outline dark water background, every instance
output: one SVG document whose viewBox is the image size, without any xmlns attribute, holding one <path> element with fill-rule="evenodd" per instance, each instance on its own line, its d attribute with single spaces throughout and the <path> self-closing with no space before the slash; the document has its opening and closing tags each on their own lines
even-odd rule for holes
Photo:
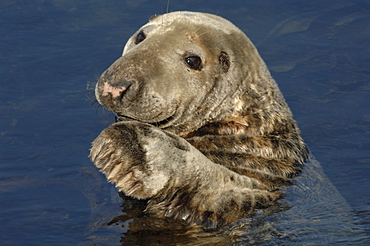
<svg viewBox="0 0 370 246">
<path fill-rule="evenodd" d="M 124 242 L 131 220 L 110 226 L 104 226 L 114 217 L 122 214 L 122 201 L 113 187 L 107 183 L 87 158 L 90 143 L 100 131 L 113 122 L 113 116 L 89 101 L 91 90 L 98 76 L 121 54 L 124 43 L 134 31 L 147 22 L 148 17 L 166 12 L 167 1 L 163 0 L 2 0 L 0 4 L 0 216 L 0 245 L 101 245 L 119 245 Z M 240 235 L 230 239 L 230 244 L 299 245 L 325 245 L 325 238 L 333 238 L 333 242 L 344 245 L 370 245 L 370 96 L 370 2 L 358 0 L 307 1 L 291 0 L 231 1 L 171 0 L 169 11 L 190 10 L 218 14 L 230 20 L 244 31 L 256 45 L 282 90 L 300 126 L 304 139 L 330 180 L 316 181 L 328 184 L 328 191 L 323 193 L 325 197 L 334 196 L 333 202 L 340 207 L 348 207 L 345 218 L 312 226 L 297 223 L 282 213 L 269 217 L 259 228 L 257 219 Z M 302 211 L 308 219 L 310 212 L 310 198 L 305 208 L 294 207 L 289 211 Z M 332 214 L 324 209 L 312 221 L 323 221 Z M 167 240 L 172 235 L 165 235 L 162 243 L 181 242 L 181 238 Z M 340 234 L 344 222 L 351 232 Z M 325 232 L 324 228 L 332 228 L 332 232 Z M 145 234 L 139 234 L 140 238 L 145 241 Z M 330 184 L 331 180 L 338 192 Z"/>
</svg>

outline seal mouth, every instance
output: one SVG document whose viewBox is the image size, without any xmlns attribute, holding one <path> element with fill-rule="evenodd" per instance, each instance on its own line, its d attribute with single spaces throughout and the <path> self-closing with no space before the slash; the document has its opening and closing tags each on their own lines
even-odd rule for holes
<svg viewBox="0 0 370 246">
<path fill-rule="evenodd" d="M 149 124 L 159 128 L 164 128 L 170 126 L 175 118 L 176 113 L 172 114 L 168 117 L 158 122 L 149 122 L 141 120 L 124 115 L 116 113 L 115 116 L 115 122 L 128 121 L 136 121 Z"/>
</svg>

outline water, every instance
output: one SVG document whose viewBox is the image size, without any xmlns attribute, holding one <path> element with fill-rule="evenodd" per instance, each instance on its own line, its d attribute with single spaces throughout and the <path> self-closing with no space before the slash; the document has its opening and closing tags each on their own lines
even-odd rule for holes
<svg viewBox="0 0 370 246">
<path fill-rule="evenodd" d="M 3 0 L 0 4 L 0 72 L 1 76 L 0 91 L 0 245 L 72 245 L 169 244 L 199 244 L 314 245 L 324 245 L 330 243 L 346 245 L 370 245 L 370 140 L 369 136 L 370 48 L 370 1 L 331 1 L 266 0 L 260 1 L 171 1 L 169 11 L 182 10 L 201 11 L 218 14 L 232 21 L 244 31 L 257 46 L 284 94 L 298 122 L 305 140 L 319 164 L 315 160 L 310 163 L 303 176 L 296 180 L 297 186 L 289 187 L 286 198 L 270 210 L 245 219 L 241 224 L 221 234 L 213 232 L 176 236 L 165 230 L 169 225 L 162 221 L 154 221 L 162 230 L 137 233 L 135 225 L 140 219 L 124 217 L 123 208 L 128 217 L 136 215 L 119 198 L 116 191 L 98 172 L 87 157 L 90 143 L 100 131 L 113 122 L 113 116 L 88 100 L 97 77 L 120 55 L 127 38 L 151 16 L 166 12 L 167 1 L 131 0 L 84 1 L 62 0 Z M 324 171 L 310 170 L 316 166 Z M 116 218 L 110 226 L 105 225 Z"/>
</svg>

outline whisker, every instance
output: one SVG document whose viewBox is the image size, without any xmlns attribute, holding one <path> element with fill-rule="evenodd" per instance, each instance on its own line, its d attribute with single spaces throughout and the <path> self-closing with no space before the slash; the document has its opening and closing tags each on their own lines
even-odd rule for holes
<svg viewBox="0 0 370 246">
<path fill-rule="evenodd" d="M 86 90 L 90 91 L 95 89 L 95 84 L 97 84 L 89 81 L 87 81 L 86 86 Z"/>
<path fill-rule="evenodd" d="M 203 26 L 199 26 L 195 31 L 196 34 L 202 27 Z"/>
<path fill-rule="evenodd" d="M 205 34 L 211 31 L 209 30 L 207 30 L 202 33 L 198 34 L 200 33 L 198 33 L 202 27 L 201 26 L 199 27 L 195 30 L 195 32 L 198 36 L 199 37 L 200 37 Z"/>
<path fill-rule="evenodd" d="M 99 108 L 100 110 L 104 115 L 106 112 L 110 112 L 109 111 L 96 101 L 95 100 L 94 105 L 96 102 L 96 113 L 98 113 Z"/>
<path fill-rule="evenodd" d="M 211 31 L 206 31 L 200 34 L 198 34 L 198 37 L 200 37 L 209 32 Z"/>
<path fill-rule="evenodd" d="M 98 103 L 98 102 L 95 95 L 94 91 L 89 91 L 86 96 L 86 99 L 89 103 L 90 101 L 92 106 L 93 105 L 96 103 Z"/>
<path fill-rule="evenodd" d="M 168 0 L 167 3 L 166 13 L 169 13 L 169 10 L 170 0 Z"/>
</svg>

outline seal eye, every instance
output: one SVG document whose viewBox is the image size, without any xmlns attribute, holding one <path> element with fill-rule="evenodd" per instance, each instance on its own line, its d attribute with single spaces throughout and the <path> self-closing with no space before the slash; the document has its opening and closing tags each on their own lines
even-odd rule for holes
<svg viewBox="0 0 370 246">
<path fill-rule="evenodd" d="M 185 58 L 185 61 L 187 65 L 191 68 L 196 70 L 200 70 L 202 65 L 202 62 L 200 57 L 198 56 L 192 55 L 194 56 L 189 56 Z"/>
<path fill-rule="evenodd" d="M 143 31 L 140 31 L 136 37 L 135 44 L 138 44 L 145 40 L 146 36 Z"/>
</svg>

